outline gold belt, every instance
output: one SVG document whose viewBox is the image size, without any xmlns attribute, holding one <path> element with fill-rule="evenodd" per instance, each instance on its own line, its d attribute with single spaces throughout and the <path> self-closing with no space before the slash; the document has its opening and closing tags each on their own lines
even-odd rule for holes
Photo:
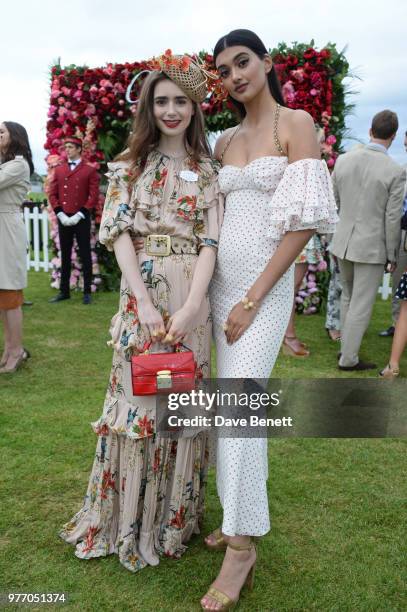
<svg viewBox="0 0 407 612">
<path fill-rule="evenodd" d="M 196 245 L 192 240 L 160 234 L 151 234 L 144 237 L 140 237 L 144 242 L 144 251 L 151 256 L 168 256 L 172 254 L 197 254 L 198 252 Z"/>
</svg>

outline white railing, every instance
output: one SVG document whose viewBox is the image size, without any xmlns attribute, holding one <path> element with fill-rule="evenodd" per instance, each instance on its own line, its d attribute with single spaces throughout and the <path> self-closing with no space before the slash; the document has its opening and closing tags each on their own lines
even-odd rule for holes
<svg viewBox="0 0 407 612">
<path fill-rule="evenodd" d="M 392 292 L 392 288 L 390 284 L 391 277 L 391 273 L 384 273 L 383 278 L 382 284 L 379 288 L 377 292 L 381 294 L 383 300 L 387 300 L 390 294 L 391 296 Z"/>
<path fill-rule="evenodd" d="M 27 237 L 28 246 L 27 259 L 27 270 L 34 268 L 35 271 L 43 270 L 48 271 L 50 267 L 48 246 L 49 238 L 49 220 L 47 211 L 44 209 L 40 211 L 38 207 L 31 209 L 24 207 L 23 212 Z M 40 238 L 40 226 L 41 228 L 41 241 Z"/>
</svg>

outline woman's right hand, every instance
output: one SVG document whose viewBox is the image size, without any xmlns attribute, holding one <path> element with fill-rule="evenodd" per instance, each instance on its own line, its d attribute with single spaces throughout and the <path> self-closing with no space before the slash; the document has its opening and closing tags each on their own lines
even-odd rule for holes
<svg viewBox="0 0 407 612">
<path fill-rule="evenodd" d="M 148 297 L 137 300 L 137 307 L 139 320 L 145 333 L 150 336 L 153 343 L 160 340 L 167 334 L 162 316 L 152 303 L 150 298 Z"/>
</svg>

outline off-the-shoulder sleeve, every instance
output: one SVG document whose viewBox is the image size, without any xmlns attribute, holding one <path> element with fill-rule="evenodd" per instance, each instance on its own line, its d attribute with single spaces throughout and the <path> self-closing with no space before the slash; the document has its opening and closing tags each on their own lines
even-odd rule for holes
<svg viewBox="0 0 407 612">
<path fill-rule="evenodd" d="M 310 158 L 296 161 L 287 166 L 283 175 L 270 202 L 270 222 L 268 235 L 275 240 L 280 240 L 286 232 L 309 229 L 316 229 L 319 234 L 333 233 L 338 219 L 331 178 L 325 161 Z"/>
<path fill-rule="evenodd" d="M 219 186 L 218 179 L 218 168 L 215 162 L 211 162 L 206 173 L 201 194 L 198 198 L 197 208 L 201 210 L 202 222 L 195 225 L 198 242 L 198 249 L 203 246 L 209 246 L 217 248 L 224 210 L 224 198 Z"/>
<path fill-rule="evenodd" d="M 114 242 L 123 232 L 132 230 L 134 221 L 134 208 L 131 204 L 129 190 L 129 165 L 125 162 L 112 162 L 107 164 L 109 170 L 106 174 L 109 180 L 99 233 L 99 241 L 106 246 L 108 250 L 112 251 Z"/>
</svg>

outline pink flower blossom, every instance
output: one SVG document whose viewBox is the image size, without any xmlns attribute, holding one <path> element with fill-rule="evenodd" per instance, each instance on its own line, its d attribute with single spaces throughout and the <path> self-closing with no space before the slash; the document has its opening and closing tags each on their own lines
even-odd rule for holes
<svg viewBox="0 0 407 612">
<path fill-rule="evenodd" d="M 300 69 L 294 70 L 291 73 L 291 74 L 297 81 L 302 82 L 304 79 L 304 72 L 302 68 L 298 68 Z"/>
<path fill-rule="evenodd" d="M 94 104 L 90 103 L 91 104 L 88 104 L 84 112 L 85 116 L 89 117 L 95 114 L 96 112 L 96 108 Z"/>
<path fill-rule="evenodd" d="M 318 265 L 318 271 L 323 271 L 327 270 L 327 262 L 325 260 L 321 260 Z"/>
<path fill-rule="evenodd" d="M 299 304 L 302 304 L 303 302 L 303 298 L 299 296 L 296 296 L 295 298 L 295 302 Z"/>
<path fill-rule="evenodd" d="M 83 94 L 83 92 L 79 89 L 74 92 L 73 97 L 78 100 L 80 100 Z"/>
<path fill-rule="evenodd" d="M 114 91 L 119 94 L 123 94 L 125 92 L 125 88 L 123 86 L 120 82 L 116 82 L 114 85 Z"/>
<path fill-rule="evenodd" d="M 333 135 L 329 135 L 326 139 L 326 143 L 329 145 L 331 145 L 335 144 L 337 140 L 335 136 Z"/>
<path fill-rule="evenodd" d="M 317 89 L 313 88 L 310 91 L 310 95 L 315 96 L 319 94 L 317 93 L 319 93 Z"/>
<path fill-rule="evenodd" d="M 327 162 L 326 161 L 328 167 L 333 167 L 335 164 L 335 159 L 331 157 L 332 158 L 329 158 Z"/>
</svg>

